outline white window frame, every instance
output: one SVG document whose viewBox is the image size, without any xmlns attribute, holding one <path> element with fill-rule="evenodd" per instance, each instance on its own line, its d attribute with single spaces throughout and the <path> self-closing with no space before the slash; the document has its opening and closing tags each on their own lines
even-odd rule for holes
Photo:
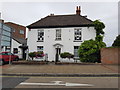
<svg viewBox="0 0 120 90">
<path fill-rule="evenodd" d="M 82 28 L 75 28 L 74 31 L 74 41 L 82 41 Z M 77 40 L 77 38 L 78 38 L 78 39 Z"/>
<path fill-rule="evenodd" d="M 44 47 L 42 46 L 37 46 L 37 52 L 43 52 Z M 39 48 L 38 49 L 38 47 L 39 47 Z"/>
<path fill-rule="evenodd" d="M 38 30 L 38 37 L 37 38 L 38 42 L 43 42 L 44 40 L 44 30 Z M 43 36 L 42 34 L 43 32 Z"/>
<path fill-rule="evenodd" d="M 78 52 L 79 46 L 74 46 L 74 53 L 74 58 L 78 59 L 79 57 Z M 76 47 L 78 47 L 78 49 L 75 48 Z M 76 54 L 77 52 L 77 56 Z"/>
<path fill-rule="evenodd" d="M 56 39 L 54 40 L 61 40 L 61 29 L 56 29 Z"/>
</svg>

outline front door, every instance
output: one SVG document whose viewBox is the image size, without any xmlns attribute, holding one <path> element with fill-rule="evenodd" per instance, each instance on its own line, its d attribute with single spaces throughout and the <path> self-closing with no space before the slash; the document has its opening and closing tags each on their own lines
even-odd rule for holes
<svg viewBox="0 0 120 90">
<path fill-rule="evenodd" d="M 56 59 L 55 57 L 55 62 L 58 62 L 59 60 L 59 56 L 61 52 L 61 48 L 56 48 L 56 57 L 55 55 Z"/>
</svg>

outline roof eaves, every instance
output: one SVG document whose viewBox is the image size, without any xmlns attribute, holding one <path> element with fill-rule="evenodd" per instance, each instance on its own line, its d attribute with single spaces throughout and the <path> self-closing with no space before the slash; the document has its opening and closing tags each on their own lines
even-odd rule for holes
<svg viewBox="0 0 120 90">
<path fill-rule="evenodd" d="M 30 29 L 43 28 L 58 28 L 71 27 L 87 27 L 94 26 L 94 24 L 87 24 L 83 25 L 70 25 L 58 26 L 37 26 L 27 27 Z"/>
</svg>

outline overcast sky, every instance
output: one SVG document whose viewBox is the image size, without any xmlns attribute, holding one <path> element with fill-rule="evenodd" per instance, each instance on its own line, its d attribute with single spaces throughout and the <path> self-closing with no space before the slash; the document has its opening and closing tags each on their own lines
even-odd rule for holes
<svg viewBox="0 0 120 90">
<path fill-rule="evenodd" d="M 26 26 L 40 19 L 53 13 L 56 15 L 60 15 L 75 14 L 76 12 L 76 6 L 81 6 L 81 15 L 87 15 L 87 19 L 88 18 L 94 21 L 94 20 L 98 19 L 104 23 L 106 27 L 104 30 L 105 32 L 104 42 L 108 45 L 106 46 L 111 46 L 114 40 L 118 34 L 118 3 L 116 2 L 43 2 L 45 3 L 41 2 L 2 2 L 2 7 L 1 5 L 0 12 L 2 13 L 1 18 L 5 20 L 5 22 L 12 22 Z"/>
</svg>

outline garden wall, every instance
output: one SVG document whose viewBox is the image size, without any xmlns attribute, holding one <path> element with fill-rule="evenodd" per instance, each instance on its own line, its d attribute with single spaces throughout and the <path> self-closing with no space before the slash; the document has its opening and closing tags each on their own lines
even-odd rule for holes
<svg viewBox="0 0 120 90">
<path fill-rule="evenodd" d="M 120 48 L 102 48 L 101 51 L 101 63 L 104 64 L 120 64 Z"/>
</svg>

